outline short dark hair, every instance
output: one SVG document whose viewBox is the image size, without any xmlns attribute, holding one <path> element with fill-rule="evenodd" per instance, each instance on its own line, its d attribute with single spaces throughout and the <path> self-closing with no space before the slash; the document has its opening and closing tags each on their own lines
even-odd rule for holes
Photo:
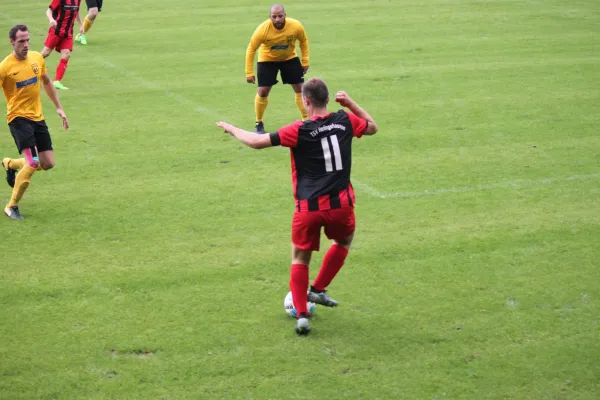
<svg viewBox="0 0 600 400">
<path fill-rule="evenodd" d="M 9 34 L 9 38 L 12 40 L 16 40 L 16 36 L 18 31 L 24 32 L 28 32 L 28 27 L 24 24 L 17 24 L 10 29 Z"/>
<path fill-rule="evenodd" d="M 302 91 L 303 96 L 307 98 L 312 102 L 315 107 L 324 107 L 327 105 L 329 98 L 329 94 L 328 89 L 326 83 L 322 79 L 316 78 L 312 78 L 303 84 Z"/>
</svg>

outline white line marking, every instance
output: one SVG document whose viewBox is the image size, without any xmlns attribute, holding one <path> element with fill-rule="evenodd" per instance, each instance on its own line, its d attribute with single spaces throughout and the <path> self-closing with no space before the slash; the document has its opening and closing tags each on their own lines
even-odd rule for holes
<svg viewBox="0 0 600 400">
<path fill-rule="evenodd" d="M 150 89 L 163 92 L 168 97 L 181 104 L 189 107 L 197 112 L 202 113 L 215 119 L 215 121 L 220 120 L 224 119 L 214 111 L 195 102 L 190 100 L 183 96 L 166 89 L 151 81 L 145 79 L 135 73 L 129 71 L 109 61 L 107 61 L 96 56 L 91 53 L 85 55 L 96 62 L 114 70 L 127 78 L 135 80 L 140 84 Z M 10 21 L 16 21 L 16 19 L 9 15 L 0 12 L 0 17 Z M 39 33 L 45 35 L 46 31 L 40 31 Z"/>
<path fill-rule="evenodd" d="M 150 89 L 163 92 L 166 96 L 183 105 L 188 106 L 195 110 L 197 112 L 205 114 L 218 120 L 222 119 L 216 112 L 197 103 L 188 99 L 181 95 L 164 88 L 153 82 L 145 79 L 135 73 L 129 71 L 109 61 L 102 60 L 92 55 L 87 56 L 96 61 L 128 78 L 136 81 L 140 84 Z"/>
<path fill-rule="evenodd" d="M 488 190 L 501 188 L 508 189 L 526 188 L 528 187 L 548 184 L 556 182 L 592 179 L 596 179 L 600 177 L 600 173 L 594 173 L 596 174 L 576 175 L 565 177 L 538 179 L 538 180 L 515 181 L 472 186 L 460 186 L 427 190 L 418 192 L 405 192 L 383 193 L 372 187 L 355 179 L 352 179 L 353 185 L 371 195 L 375 197 L 384 198 L 413 198 L 434 195 L 439 195 L 449 193 L 459 193 Z"/>
</svg>

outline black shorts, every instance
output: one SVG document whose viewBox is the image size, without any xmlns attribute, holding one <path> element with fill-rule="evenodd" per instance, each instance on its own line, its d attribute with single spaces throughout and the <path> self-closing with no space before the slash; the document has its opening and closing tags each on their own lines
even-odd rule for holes
<svg viewBox="0 0 600 400">
<path fill-rule="evenodd" d="M 33 121 L 23 117 L 17 117 L 8 124 L 18 150 L 20 154 L 22 150 L 36 146 L 38 152 L 48 151 L 53 149 L 50 134 L 47 126 L 44 120 L 40 121 Z"/>
<path fill-rule="evenodd" d="M 99 12 L 100 10 L 101 12 L 103 0 L 86 0 L 86 3 L 88 10 L 91 8 L 97 7 Z"/>
<path fill-rule="evenodd" d="M 272 86 L 278 83 L 277 74 L 280 71 L 283 84 L 299 84 L 304 82 L 304 72 L 300 61 L 298 57 L 282 62 L 257 62 L 257 71 L 258 85 L 259 87 Z"/>
</svg>

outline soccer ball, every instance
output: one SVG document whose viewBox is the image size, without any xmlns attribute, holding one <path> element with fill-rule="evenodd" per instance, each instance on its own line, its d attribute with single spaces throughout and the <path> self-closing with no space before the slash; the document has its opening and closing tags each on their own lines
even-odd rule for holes
<svg viewBox="0 0 600 400">
<path fill-rule="evenodd" d="M 284 302 L 284 307 L 285 311 L 288 315 L 292 317 L 296 317 L 297 315 L 297 311 L 295 307 L 294 308 L 292 293 L 290 290 L 285 297 Z M 307 309 L 310 315 L 311 314 L 313 313 L 316 307 L 316 304 L 311 302 L 307 302 Z"/>
</svg>

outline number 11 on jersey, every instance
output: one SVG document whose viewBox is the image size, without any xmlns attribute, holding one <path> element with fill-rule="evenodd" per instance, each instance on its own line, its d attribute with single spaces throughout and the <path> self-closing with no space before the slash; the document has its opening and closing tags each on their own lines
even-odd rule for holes
<svg viewBox="0 0 600 400">
<path fill-rule="evenodd" d="M 335 171 L 341 171 L 343 168 L 342 163 L 342 159 L 338 140 L 336 135 L 330 135 L 332 136 L 322 138 L 321 141 L 322 146 L 326 172 L 333 172 L 333 163 L 335 164 Z M 333 162 L 332 161 L 332 154 L 330 150 L 329 138 L 331 141 L 331 147 L 333 150 Z"/>
</svg>

